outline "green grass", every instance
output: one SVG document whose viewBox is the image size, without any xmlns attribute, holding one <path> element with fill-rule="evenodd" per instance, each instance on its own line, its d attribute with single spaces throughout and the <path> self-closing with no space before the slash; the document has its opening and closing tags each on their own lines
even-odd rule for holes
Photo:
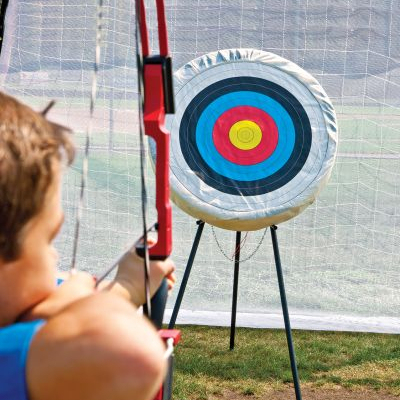
<svg viewBox="0 0 400 400">
<path fill-rule="evenodd" d="M 226 390 L 241 395 L 253 395 L 257 397 L 270 390 L 281 389 L 292 380 L 285 334 L 283 330 L 248 329 L 243 328 L 237 329 L 235 351 L 229 351 L 229 328 L 186 326 L 181 328 L 183 338 L 176 350 L 174 396 L 175 400 L 198 399 L 206 399 L 220 395 Z M 358 388 L 383 390 L 400 395 L 400 337 L 395 335 L 352 333 L 303 331 L 293 331 L 300 378 L 303 385 L 319 387 L 341 386 L 348 388 Z"/>
</svg>

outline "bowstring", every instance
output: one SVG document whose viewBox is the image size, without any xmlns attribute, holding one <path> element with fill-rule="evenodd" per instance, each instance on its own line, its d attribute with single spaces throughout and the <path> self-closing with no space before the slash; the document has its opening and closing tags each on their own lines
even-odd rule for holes
<svg viewBox="0 0 400 400">
<path fill-rule="evenodd" d="M 140 151 L 140 166 L 141 188 L 141 204 L 142 220 L 143 234 L 144 260 L 144 283 L 146 307 L 144 307 L 143 311 L 150 319 L 151 315 L 150 282 L 150 263 L 148 247 L 147 211 L 147 199 L 146 176 L 145 170 L 146 162 L 146 150 L 144 142 L 145 129 L 144 124 L 144 70 L 142 48 L 142 40 L 140 28 L 141 20 L 141 9 L 142 5 L 140 0 L 136 0 L 136 25 L 135 30 L 136 48 L 137 62 L 138 84 L 138 98 L 139 104 L 138 108 Z"/>
<path fill-rule="evenodd" d="M 89 157 L 89 152 L 93 129 L 94 111 L 97 98 L 97 88 L 98 74 L 101 54 L 102 34 L 103 6 L 103 0 L 98 0 L 96 18 L 96 34 L 95 57 L 92 80 L 90 102 L 90 113 L 88 125 L 86 131 L 84 156 L 82 164 L 82 169 L 79 200 L 75 224 L 75 230 L 74 234 L 72 258 L 70 270 L 70 274 L 74 274 L 77 270 L 76 263 L 79 238 L 84 205 L 84 195 L 88 179 Z"/>
<path fill-rule="evenodd" d="M 147 221 L 146 217 L 147 211 L 147 196 L 145 166 L 146 162 L 146 151 L 144 143 L 144 125 L 143 114 L 144 104 L 143 59 L 141 53 L 140 14 L 140 0 L 136 0 L 136 32 L 135 36 L 136 40 L 137 56 L 138 84 L 138 88 L 139 108 L 138 106 L 139 120 L 140 156 L 141 186 L 141 199 L 143 234 L 144 258 L 145 294 L 148 317 L 151 316 L 151 312 L 149 268 L 148 236 Z M 75 225 L 72 258 L 70 272 L 72 274 L 76 273 L 77 269 L 76 264 L 77 254 L 84 203 L 84 196 L 88 178 L 89 158 L 89 152 L 93 129 L 94 111 L 97 98 L 97 86 L 99 67 L 101 54 L 102 34 L 103 8 L 103 0 L 99 0 L 97 4 L 95 61 L 93 71 L 90 104 L 90 113 L 88 126 L 86 132 L 84 156 L 82 166 L 82 170 L 79 200 Z"/>
</svg>

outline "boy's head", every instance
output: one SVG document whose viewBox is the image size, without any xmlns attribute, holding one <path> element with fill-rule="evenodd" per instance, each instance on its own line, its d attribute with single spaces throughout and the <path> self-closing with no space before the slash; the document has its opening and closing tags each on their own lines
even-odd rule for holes
<svg viewBox="0 0 400 400">
<path fill-rule="evenodd" d="M 29 221 L 39 214 L 43 209 L 50 186 L 58 176 L 59 165 L 65 161 L 69 164 L 73 161 L 74 149 L 69 137 L 69 131 L 65 128 L 48 121 L 43 113 L 39 113 L 20 103 L 15 99 L 0 92 L 0 259 L 6 262 L 15 260 L 19 257 L 24 237 L 24 229 Z"/>
</svg>

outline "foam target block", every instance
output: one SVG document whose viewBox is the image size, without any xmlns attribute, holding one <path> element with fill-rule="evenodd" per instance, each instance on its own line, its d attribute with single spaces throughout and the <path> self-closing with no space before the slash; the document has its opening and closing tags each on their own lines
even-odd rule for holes
<svg viewBox="0 0 400 400">
<path fill-rule="evenodd" d="M 274 54 L 250 49 L 230 49 L 207 54 L 186 64 L 175 73 L 176 114 L 167 117 L 166 126 L 171 133 L 171 199 L 184 211 L 194 217 L 221 228 L 239 231 L 260 229 L 273 224 L 278 224 L 296 216 L 315 200 L 318 193 L 329 179 L 335 159 L 337 147 L 337 123 L 334 109 L 330 100 L 315 78 L 295 64 Z M 156 149 L 151 145 L 153 161 Z"/>
</svg>

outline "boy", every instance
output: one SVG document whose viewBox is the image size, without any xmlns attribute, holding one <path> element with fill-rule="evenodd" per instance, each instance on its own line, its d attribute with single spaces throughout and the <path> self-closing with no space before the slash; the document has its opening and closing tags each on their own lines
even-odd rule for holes
<svg viewBox="0 0 400 400">
<path fill-rule="evenodd" d="M 41 114 L 0 92 L 0 400 L 126 400 L 151 400 L 161 385 L 165 370 L 164 347 L 150 323 L 136 313 L 136 308 L 144 303 L 143 274 L 143 261 L 129 250 L 120 264 L 115 280 L 100 291 L 95 289 L 95 280 L 85 272 L 73 275 L 60 286 L 56 286 L 56 268 L 57 254 L 52 244 L 63 222 L 60 183 L 63 165 L 72 163 L 74 150 L 66 129 L 50 122 Z M 151 293 L 155 292 L 163 277 L 167 277 L 171 288 L 175 280 L 173 263 L 169 260 L 151 262 Z"/>
</svg>

